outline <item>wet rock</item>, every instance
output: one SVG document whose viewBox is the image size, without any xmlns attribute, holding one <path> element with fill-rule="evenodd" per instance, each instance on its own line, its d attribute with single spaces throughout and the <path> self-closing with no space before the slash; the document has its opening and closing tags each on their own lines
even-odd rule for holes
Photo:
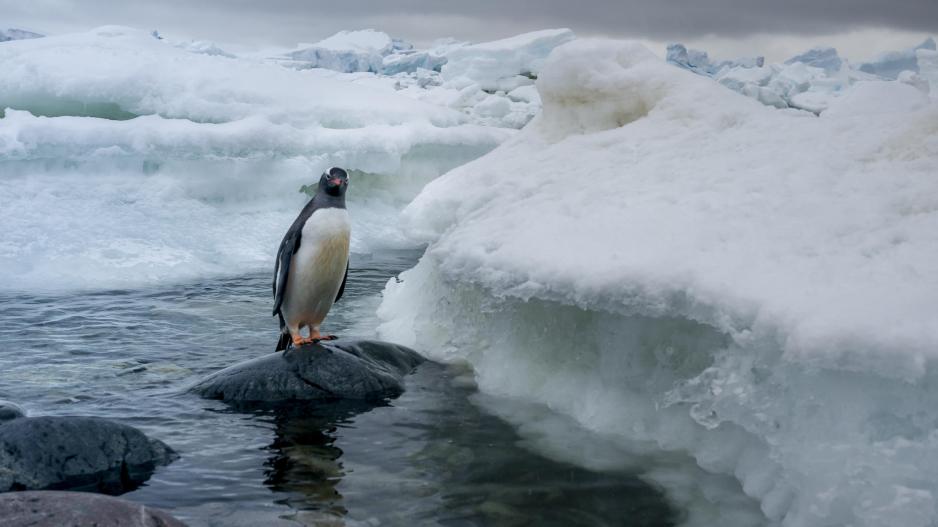
<svg viewBox="0 0 938 527">
<path fill-rule="evenodd" d="M 135 428 L 103 419 L 90 417 L 33 417 L 13 420 L 0 426 L 0 492 L 14 490 L 80 490 L 116 494 L 133 490 L 150 477 L 157 466 L 166 465 L 178 457 L 168 446 L 157 440 L 151 440 Z"/>
<path fill-rule="evenodd" d="M 0 423 L 1 423 L 25 416 L 25 412 L 17 405 L 8 401 L 0 400 Z"/>
<path fill-rule="evenodd" d="M 54 527 L 69 526 L 84 527 L 88 526 L 103 527 L 186 527 L 183 523 L 163 511 L 118 498 L 89 493 L 56 491 L 31 491 L 4 494 L 0 496 L 0 516 L 5 527 Z"/>
<path fill-rule="evenodd" d="M 424 360 L 412 349 L 381 341 L 343 339 L 336 341 L 307 345 L 281 353 L 274 353 L 231 366 L 215 373 L 194 385 L 190 390 L 204 397 L 232 402 L 250 402 L 273 403 L 287 401 L 314 401 L 344 399 L 363 400 L 378 400 L 400 395 L 404 390 L 403 378 Z"/>
</svg>

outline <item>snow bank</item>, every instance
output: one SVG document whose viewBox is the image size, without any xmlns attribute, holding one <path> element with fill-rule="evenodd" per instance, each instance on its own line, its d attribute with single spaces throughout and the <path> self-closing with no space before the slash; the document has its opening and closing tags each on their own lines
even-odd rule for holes
<svg viewBox="0 0 938 527">
<path fill-rule="evenodd" d="M 415 346 L 436 359 L 471 361 L 483 391 L 544 403 L 607 437 L 655 442 L 664 450 L 686 451 L 707 471 L 734 476 L 771 522 L 789 526 L 844 525 L 934 525 L 938 492 L 938 369 L 938 186 L 938 104 L 925 100 L 887 112 L 829 112 L 819 118 L 775 111 L 706 79 L 667 65 L 638 44 L 579 40 L 556 49 L 537 82 L 544 112 L 518 135 L 484 157 L 452 171 L 428 185 L 405 211 L 413 235 L 431 243 L 419 265 L 388 284 L 380 312 L 382 337 Z"/>
<path fill-rule="evenodd" d="M 0 289 L 126 287 L 268 268 L 279 238 L 305 200 L 299 188 L 316 180 L 323 169 L 337 164 L 352 169 L 351 207 L 361 225 L 355 229 L 354 250 L 365 253 L 376 245 L 405 243 L 394 221 L 399 209 L 428 180 L 495 147 L 510 131 L 478 127 L 457 111 L 421 103 L 395 93 L 256 61 L 195 52 L 152 37 L 149 33 L 122 27 L 105 27 L 86 33 L 4 43 L 0 48 L 4 74 L 0 79 L 0 192 Z"/>
<path fill-rule="evenodd" d="M 499 90 L 507 91 L 528 83 L 529 77 L 536 77 L 547 57 L 554 48 L 575 38 L 573 33 L 568 29 L 554 29 L 528 33 L 505 39 L 456 48 L 447 54 L 447 63 L 441 68 L 444 81 L 466 85 L 477 84 L 484 90 L 495 91 Z"/>
</svg>

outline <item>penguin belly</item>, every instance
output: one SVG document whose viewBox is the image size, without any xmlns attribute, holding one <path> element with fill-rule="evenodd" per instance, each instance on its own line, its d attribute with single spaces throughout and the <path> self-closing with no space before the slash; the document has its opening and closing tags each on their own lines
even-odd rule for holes
<svg viewBox="0 0 938 527">
<path fill-rule="evenodd" d="M 328 208 L 315 211 L 304 225 L 299 249 L 292 258 L 282 310 L 286 324 L 293 334 L 298 334 L 301 327 L 308 326 L 313 330 L 317 330 L 331 308 L 344 278 L 348 263 L 350 240 L 350 226 L 347 210 L 337 208 Z"/>
</svg>

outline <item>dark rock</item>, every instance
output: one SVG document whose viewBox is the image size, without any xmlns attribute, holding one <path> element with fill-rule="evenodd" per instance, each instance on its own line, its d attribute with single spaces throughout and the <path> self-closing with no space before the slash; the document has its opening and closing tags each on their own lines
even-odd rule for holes
<svg viewBox="0 0 938 527">
<path fill-rule="evenodd" d="M 183 523 L 163 511 L 118 498 L 89 493 L 56 491 L 31 491 L 11 493 L 0 495 L 0 518 L 5 527 L 180 527 L 186 527 Z"/>
<path fill-rule="evenodd" d="M 118 494 L 132 490 L 148 479 L 157 466 L 166 465 L 178 457 L 168 446 L 157 440 L 151 440 L 135 428 L 103 419 L 90 417 L 33 417 L 13 420 L 0 426 L 0 491 L 57 489 L 82 490 Z"/>
<path fill-rule="evenodd" d="M 366 340 L 338 340 L 302 346 L 282 353 L 273 353 L 226 368 L 213 374 L 194 385 L 190 390 L 204 397 L 232 402 L 250 402 L 273 403 L 287 401 L 316 401 L 342 399 L 365 400 L 379 400 L 400 395 L 404 391 L 403 378 L 424 360 L 414 350 L 391 343 Z"/>
<path fill-rule="evenodd" d="M 0 400 L 0 423 L 25 416 L 25 412 L 17 405 L 8 401 Z"/>
</svg>

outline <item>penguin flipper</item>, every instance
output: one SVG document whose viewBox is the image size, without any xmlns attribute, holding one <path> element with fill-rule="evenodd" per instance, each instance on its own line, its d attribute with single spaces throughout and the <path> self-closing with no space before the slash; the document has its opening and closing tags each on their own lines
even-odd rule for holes
<svg viewBox="0 0 938 527">
<path fill-rule="evenodd" d="M 337 302 L 343 295 L 347 280 L 349 267 L 348 262 L 341 286 L 333 303 Z"/>
<path fill-rule="evenodd" d="M 282 242 L 278 253 L 273 284 L 274 300 L 273 314 L 278 314 L 283 303 L 287 280 L 289 275 L 292 258 L 295 253 L 299 248 L 303 230 L 291 228 L 285 236 Z"/>
</svg>

